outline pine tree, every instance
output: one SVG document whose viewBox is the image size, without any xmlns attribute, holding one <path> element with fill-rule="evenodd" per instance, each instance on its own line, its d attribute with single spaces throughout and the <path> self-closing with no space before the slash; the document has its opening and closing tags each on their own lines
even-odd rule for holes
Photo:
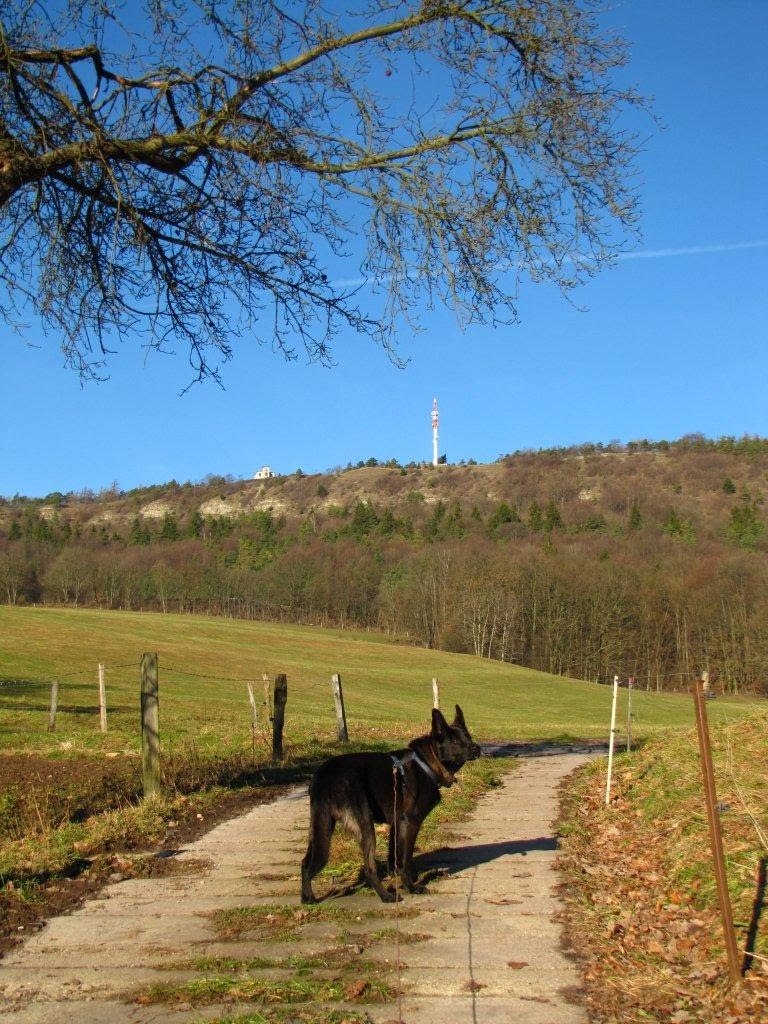
<svg viewBox="0 0 768 1024">
<path fill-rule="evenodd" d="M 540 532 L 544 526 L 544 518 L 541 508 L 535 500 L 530 505 L 528 516 L 528 525 L 530 529 L 536 532 Z"/>
<path fill-rule="evenodd" d="M 517 509 L 512 507 L 507 503 L 503 501 L 498 505 L 488 521 L 488 527 L 489 533 L 494 533 L 500 525 L 508 523 L 520 523 L 520 518 Z"/>
<path fill-rule="evenodd" d="M 564 524 L 559 510 L 553 500 L 549 500 L 544 516 L 544 527 L 548 533 L 556 529 L 562 529 Z"/>
<path fill-rule="evenodd" d="M 358 536 L 365 536 L 378 526 L 379 518 L 372 504 L 364 501 L 358 501 L 354 509 L 351 527 L 354 534 Z"/>
<path fill-rule="evenodd" d="M 202 536 L 204 529 L 204 520 L 198 508 L 191 515 L 187 525 L 187 531 L 188 536 L 195 538 Z"/>
<path fill-rule="evenodd" d="M 180 533 L 176 518 L 173 513 L 166 513 L 163 519 L 160 535 L 161 539 L 167 541 L 175 541 L 179 539 Z"/>
<path fill-rule="evenodd" d="M 753 498 L 746 487 L 740 498 L 739 504 L 732 508 L 727 529 L 727 536 L 737 546 L 749 549 L 753 549 L 764 532 L 765 527 L 758 513 L 758 499 Z"/>
<path fill-rule="evenodd" d="M 139 546 L 146 546 L 150 544 L 151 540 L 151 535 L 149 530 L 144 524 L 142 519 L 137 515 L 133 520 L 131 526 L 128 539 L 128 544 Z"/>
</svg>

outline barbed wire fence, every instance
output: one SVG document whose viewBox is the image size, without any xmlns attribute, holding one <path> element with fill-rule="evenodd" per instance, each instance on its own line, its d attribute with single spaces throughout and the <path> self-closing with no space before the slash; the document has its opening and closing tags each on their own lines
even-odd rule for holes
<svg viewBox="0 0 768 1024">
<path fill-rule="evenodd" d="M 148 756 L 159 764 L 160 729 L 158 715 L 162 691 L 164 756 L 199 749 L 201 739 L 207 748 L 219 746 L 219 752 L 208 752 L 212 759 L 245 747 L 244 738 L 249 733 L 252 763 L 283 760 L 282 742 L 288 681 L 284 673 L 251 672 L 247 674 L 207 671 L 179 660 L 159 660 L 160 685 L 155 680 L 153 696 L 148 698 L 144 666 L 146 655 L 128 660 L 99 661 L 92 672 L 84 670 L 52 673 L 54 679 L 0 679 L 0 697 L 9 696 L 2 704 L 3 712 L 41 713 L 32 726 L 20 731 L 56 732 L 59 716 L 80 716 L 74 732 L 79 736 L 91 734 L 86 720 L 92 715 L 96 729 L 126 737 L 141 735 L 142 757 L 146 765 Z M 324 689 L 328 696 L 329 726 L 335 708 L 338 736 L 342 738 L 338 725 L 339 715 L 345 715 L 339 674 L 301 680 L 292 695 L 301 701 L 303 716 L 325 717 L 316 696 Z M 313 740 L 324 741 L 324 729 L 311 731 Z M 147 720 L 147 703 L 154 705 L 154 721 Z M 292 753 L 306 744 L 301 739 L 292 743 Z M 311 712 L 303 698 L 311 695 Z M 134 744 L 126 753 L 136 755 Z M 42 693 L 51 693 L 47 702 Z M 184 684 L 200 684 L 193 689 Z M 345 721 L 343 739 L 347 740 Z"/>
</svg>

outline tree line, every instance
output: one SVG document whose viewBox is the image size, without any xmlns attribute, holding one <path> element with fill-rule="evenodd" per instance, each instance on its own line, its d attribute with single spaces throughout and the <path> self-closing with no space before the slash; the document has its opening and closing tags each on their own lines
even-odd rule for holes
<svg viewBox="0 0 768 1024">
<path fill-rule="evenodd" d="M 594 508 L 575 519 L 572 506 L 555 501 L 497 502 L 484 505 L 430 499 L 413 488 L 399 504 L 380 505 L 361 499 L 350 505 L 319 504 L 291 517 L 260 509 L 237 517 L 203 516 L 197 508 L 152 519 L 137 514 L 123 521 L 80 521 L 64 508 L 45 517 L 32 503 L 15 512 L 0 531 L 0 593 L 8 604 L 33 603 L 223 615 L 324 625 L 377 628 L 413 643 L 513 662 L 548 671 L 599 681 L 618 674 L 635 676 L 649 689 L 681 687 L 705 667 L 727 692 L 766 688 L 768 676 L 768 581 L 761 495 L 725 477 L 718 488 L 729 509 L 716 528 L 705 529 L 685 508 L 659 513 L 635 499 L 619 514 Z M 324 498 L 328 488 L 320 482 L 315 491 Z"/>
</svg>

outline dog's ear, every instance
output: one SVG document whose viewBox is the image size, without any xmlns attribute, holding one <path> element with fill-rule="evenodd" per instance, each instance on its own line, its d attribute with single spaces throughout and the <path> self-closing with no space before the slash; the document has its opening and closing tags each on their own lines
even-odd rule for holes
<svg viewBox="0 0 768 1024">
<path fill-rule="evenodd" d="M 439 709 L 432 709 L 432 735 L 438 738 L 442 738 L 447 732 L 449 728 L 448 723 Z"/>
<path fill-rule="evenodd" d="M 462 710 L 458 704 L 455 707 L 455 715 L 453 725 L 467 731 L 467 728 Z"/>
</svg>

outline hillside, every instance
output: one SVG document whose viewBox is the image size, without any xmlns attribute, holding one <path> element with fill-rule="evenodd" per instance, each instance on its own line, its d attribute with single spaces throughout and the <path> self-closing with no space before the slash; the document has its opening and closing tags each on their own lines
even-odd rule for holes
<svg viewBox="0 0 768 1024">
<path fill-rule="evenodd" d="M 672 510 L 694 524 L 698 535 L 718 533 L 725 524 L 738 496 L 748 489 L 760 502 L 762 489 L 768 484 L 768 440 L 758 439 L 707 441 L 696 437 L 672 443 L 635 442 L 628 445 L 586 445 L 578 448 L 516 453 L 489 464 L 431 466 L 427 464 L 358 466 L 309 475 L 300 472 L 264 480 L 235 480 L 230 477 L 210 477 L 198 484 L 172 482 L 121 492 L 115 487 L 99 493 L 55 494 L 40 498 L 0 498 L 0 527 L 7 528 L 10 522 L 31 507 L 50 520 L 66 508 L 66 518 L 81 526 L 128 525 L 136 515 L 156 522 L 166 515 L 238 518 L 258 510 L 296 518 L 312 513 L 333 517 L 360 502 L 370 502 L 379 508 L 389 505 L 411 516 L 421 502 L 429 506 L 457 501 L 488 516 L 504 501 L 516 508 L 523 518 L 533 502 L 545 507 L 552 500 L 571 529 L 597 529 L 592 518 L 602 515 L 608 524 L 622 525 L 636 502 L 648 518 L 662 525 Z"/>
<path fill-rule="evenodd" d="M 409 466 L 370 464 L 322 474 L 239 481 L 217 476 L 198 484 L 174 482 L 135 490 L 4 499 L 0 504 L 0 593 L 9 604 L 43 603 L 220 614 L 325 625 L 372 627 L 426 646 L 471 652 L 556 673 L 596 679 L 635 675 L 650 689 L 676 687 L 707 667 L 721 690 L 761 689 L 768 677 L 768 568 L 763 493 L 768 481 L 768 441 L 757 438 L 707 440 L 694 435 L 677 442 L 649 442 L 518 453 L 486 465 Z"/>
</svg>

